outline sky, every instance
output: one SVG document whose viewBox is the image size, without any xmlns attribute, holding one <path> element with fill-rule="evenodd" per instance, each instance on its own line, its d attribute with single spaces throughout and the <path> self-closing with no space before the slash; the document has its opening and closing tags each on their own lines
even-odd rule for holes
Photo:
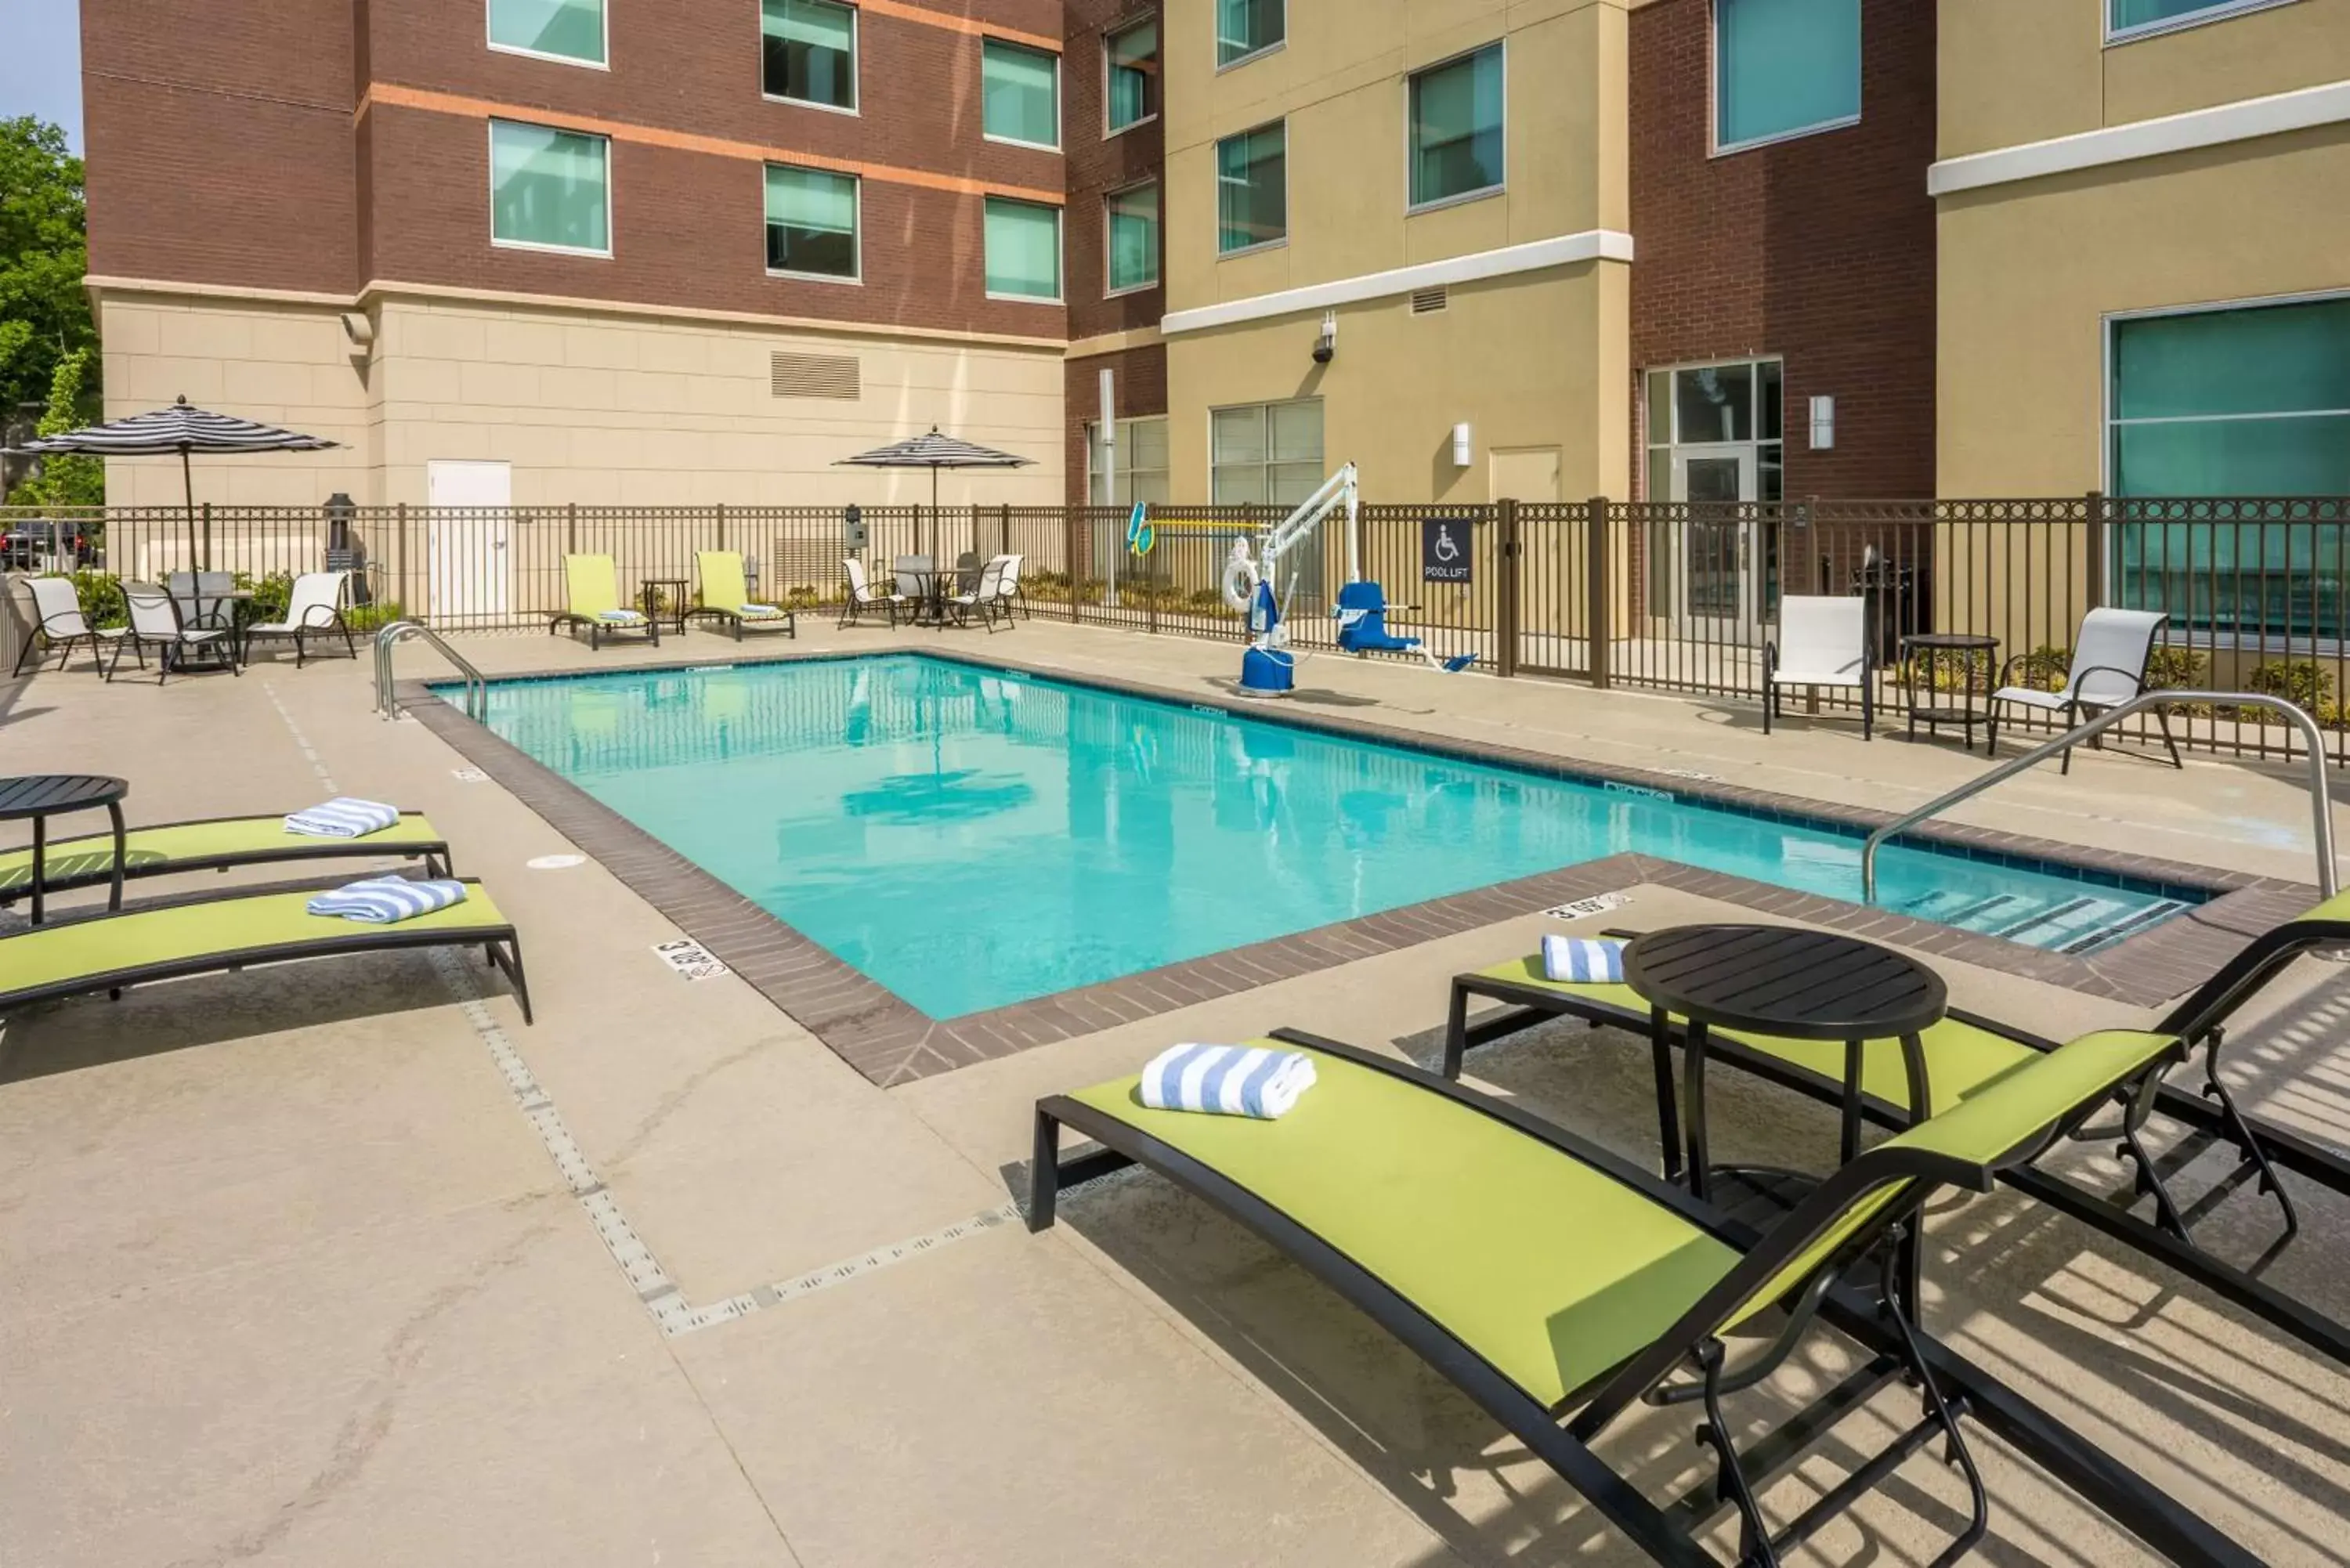
<svg viewBox="0 0 2350 1568">
<path fill-rule="evenodd" d="M 80 98 L 80 72 L 78 0 L 0 0 L 0 119 L 28 114 L 63 126 L 71 149 L 78 154 L 83 147 Z"/>
</svg>

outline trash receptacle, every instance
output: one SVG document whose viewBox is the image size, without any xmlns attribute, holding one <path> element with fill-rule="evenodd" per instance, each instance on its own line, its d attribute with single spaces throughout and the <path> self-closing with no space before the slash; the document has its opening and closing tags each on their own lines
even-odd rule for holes
<svg viewBox="0 0 2350 1568">
<path fill-rule="evenodd" d="M 1881 669 L 1898 662 L 1903 635 L 1927 629 L 1922 622 L 1917 567 L 1887 562 L 1872 552 L 1869 558 L 1852 571 L 1852 591 L 1871 599 L 1869 617 L 1875 659 Z"/>
</svg>

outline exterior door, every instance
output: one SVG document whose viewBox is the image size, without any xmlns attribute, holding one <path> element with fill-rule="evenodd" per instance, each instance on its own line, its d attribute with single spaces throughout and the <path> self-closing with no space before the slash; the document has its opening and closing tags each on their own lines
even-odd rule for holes
<svg viewBox="0 0 2350 1568">
<path fill-rule="evenodd" d="M 1675 612 L 1684 634 L 1709 641 L 1752 643 L 1758 640 L 1762 619 L 1762 591 L 1764 553 L 1753 504 L 1757 499 L 1757 462 L 1752 446 L 1743 445 L 1676 447 L 1671 459 L 1672 501 L 1688 504 L 1689 512 L 1677 544 Z"/>
<path fill-rule="evenodd" d="M 473 620 L 503 618 L 509 612 L 511 593 L 511 467 L 504 462 L 433 460 L 428 462 L 428 597 L 424 618 L 435 626 L 462 626 Z"/>
</svg>

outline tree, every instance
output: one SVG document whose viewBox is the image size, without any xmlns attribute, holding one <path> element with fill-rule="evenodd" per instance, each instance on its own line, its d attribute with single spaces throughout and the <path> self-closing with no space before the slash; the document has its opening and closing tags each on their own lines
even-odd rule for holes
<svg viewBox="0 0 2350 1568">
<path fill-rule="evenodd" d="M 7 496 L 12 504 L 100 505 L 106 498 L 103 459 L 82 454 L 55 454 L 43 459 L 41 477 L 18 485 Z M 46 438 L 82 425 L 83 385 L 87 371 L 95 361 L 94 350 L 86 347 L 73 349 L 57 361 L 47 404 L 36 433 Z"/>
<path fill-rule="evenodd" d="M 24 403 L 44 401 L 54 388 L 60 360 L 78 350 L 95 349 L 96 332 L 83 287 L 87 256 L 83 162 L 68 154 L 62 130 L 27 116 L 0 120 L 0 419 Z M 78 379 L 82 413 L 93 410 L 99 399 L 94 353 Z"/>
</svg>

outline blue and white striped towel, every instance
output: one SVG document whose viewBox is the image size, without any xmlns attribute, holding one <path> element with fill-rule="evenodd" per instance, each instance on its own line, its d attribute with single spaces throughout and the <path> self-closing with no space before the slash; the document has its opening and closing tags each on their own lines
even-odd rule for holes
<svg viewBox="0 0 2350 1568">
<path fill-rule="evenodd" d="M 1248 1046 L 1182 1044 L 1165 1050 L 1144 1068 L 1139 1093 L 1144 1105 L 1153 1109 L 1201 1112 L 1274 1120 L 1287 1113 L 1316 1077 L 1311 1058 L 1299 1054 Z"/>
<path fill-rule="evenodd" d="M 786 613 L 776 607 L 759 604 L 744 604 L 737 607 L 737 614 L 746 619 L 775 618 Z"/>
<path fill-rule="evenodd" d="M 285 832 L 296 835 L 343 839 L 358 838 L 390 827 L 400 822 L 401 814 L 396 806 L 353 797 L 339 797 L 286 816 Z"/>
<path fill-rule="evenodd" d="M 1625 944 L 1619 940 L 1606 940 L 1552 934 L 1542 938 L 1542 960 L 1546 977 L 1555 981 L 1597 983 L 1620 983 L 1623 980 L 1623 954 Z"/>
<path fill-rule="evenodd" d="M 314 897 L 306 906 L 308 913 L 376 924 L 390 924 L 426 914 L 463 901 L 468 894 L 464 884 L 457 880 L 409 880 L 396 876 L 361 880 Z"/>
<path fill-rule="evenodd" d="M 640 623 L 644 618 L 640 612 L 627 609 L 614 608 L 597 612 L 596 619 L 606 623 L 625 625 Z"/>
</svg>

